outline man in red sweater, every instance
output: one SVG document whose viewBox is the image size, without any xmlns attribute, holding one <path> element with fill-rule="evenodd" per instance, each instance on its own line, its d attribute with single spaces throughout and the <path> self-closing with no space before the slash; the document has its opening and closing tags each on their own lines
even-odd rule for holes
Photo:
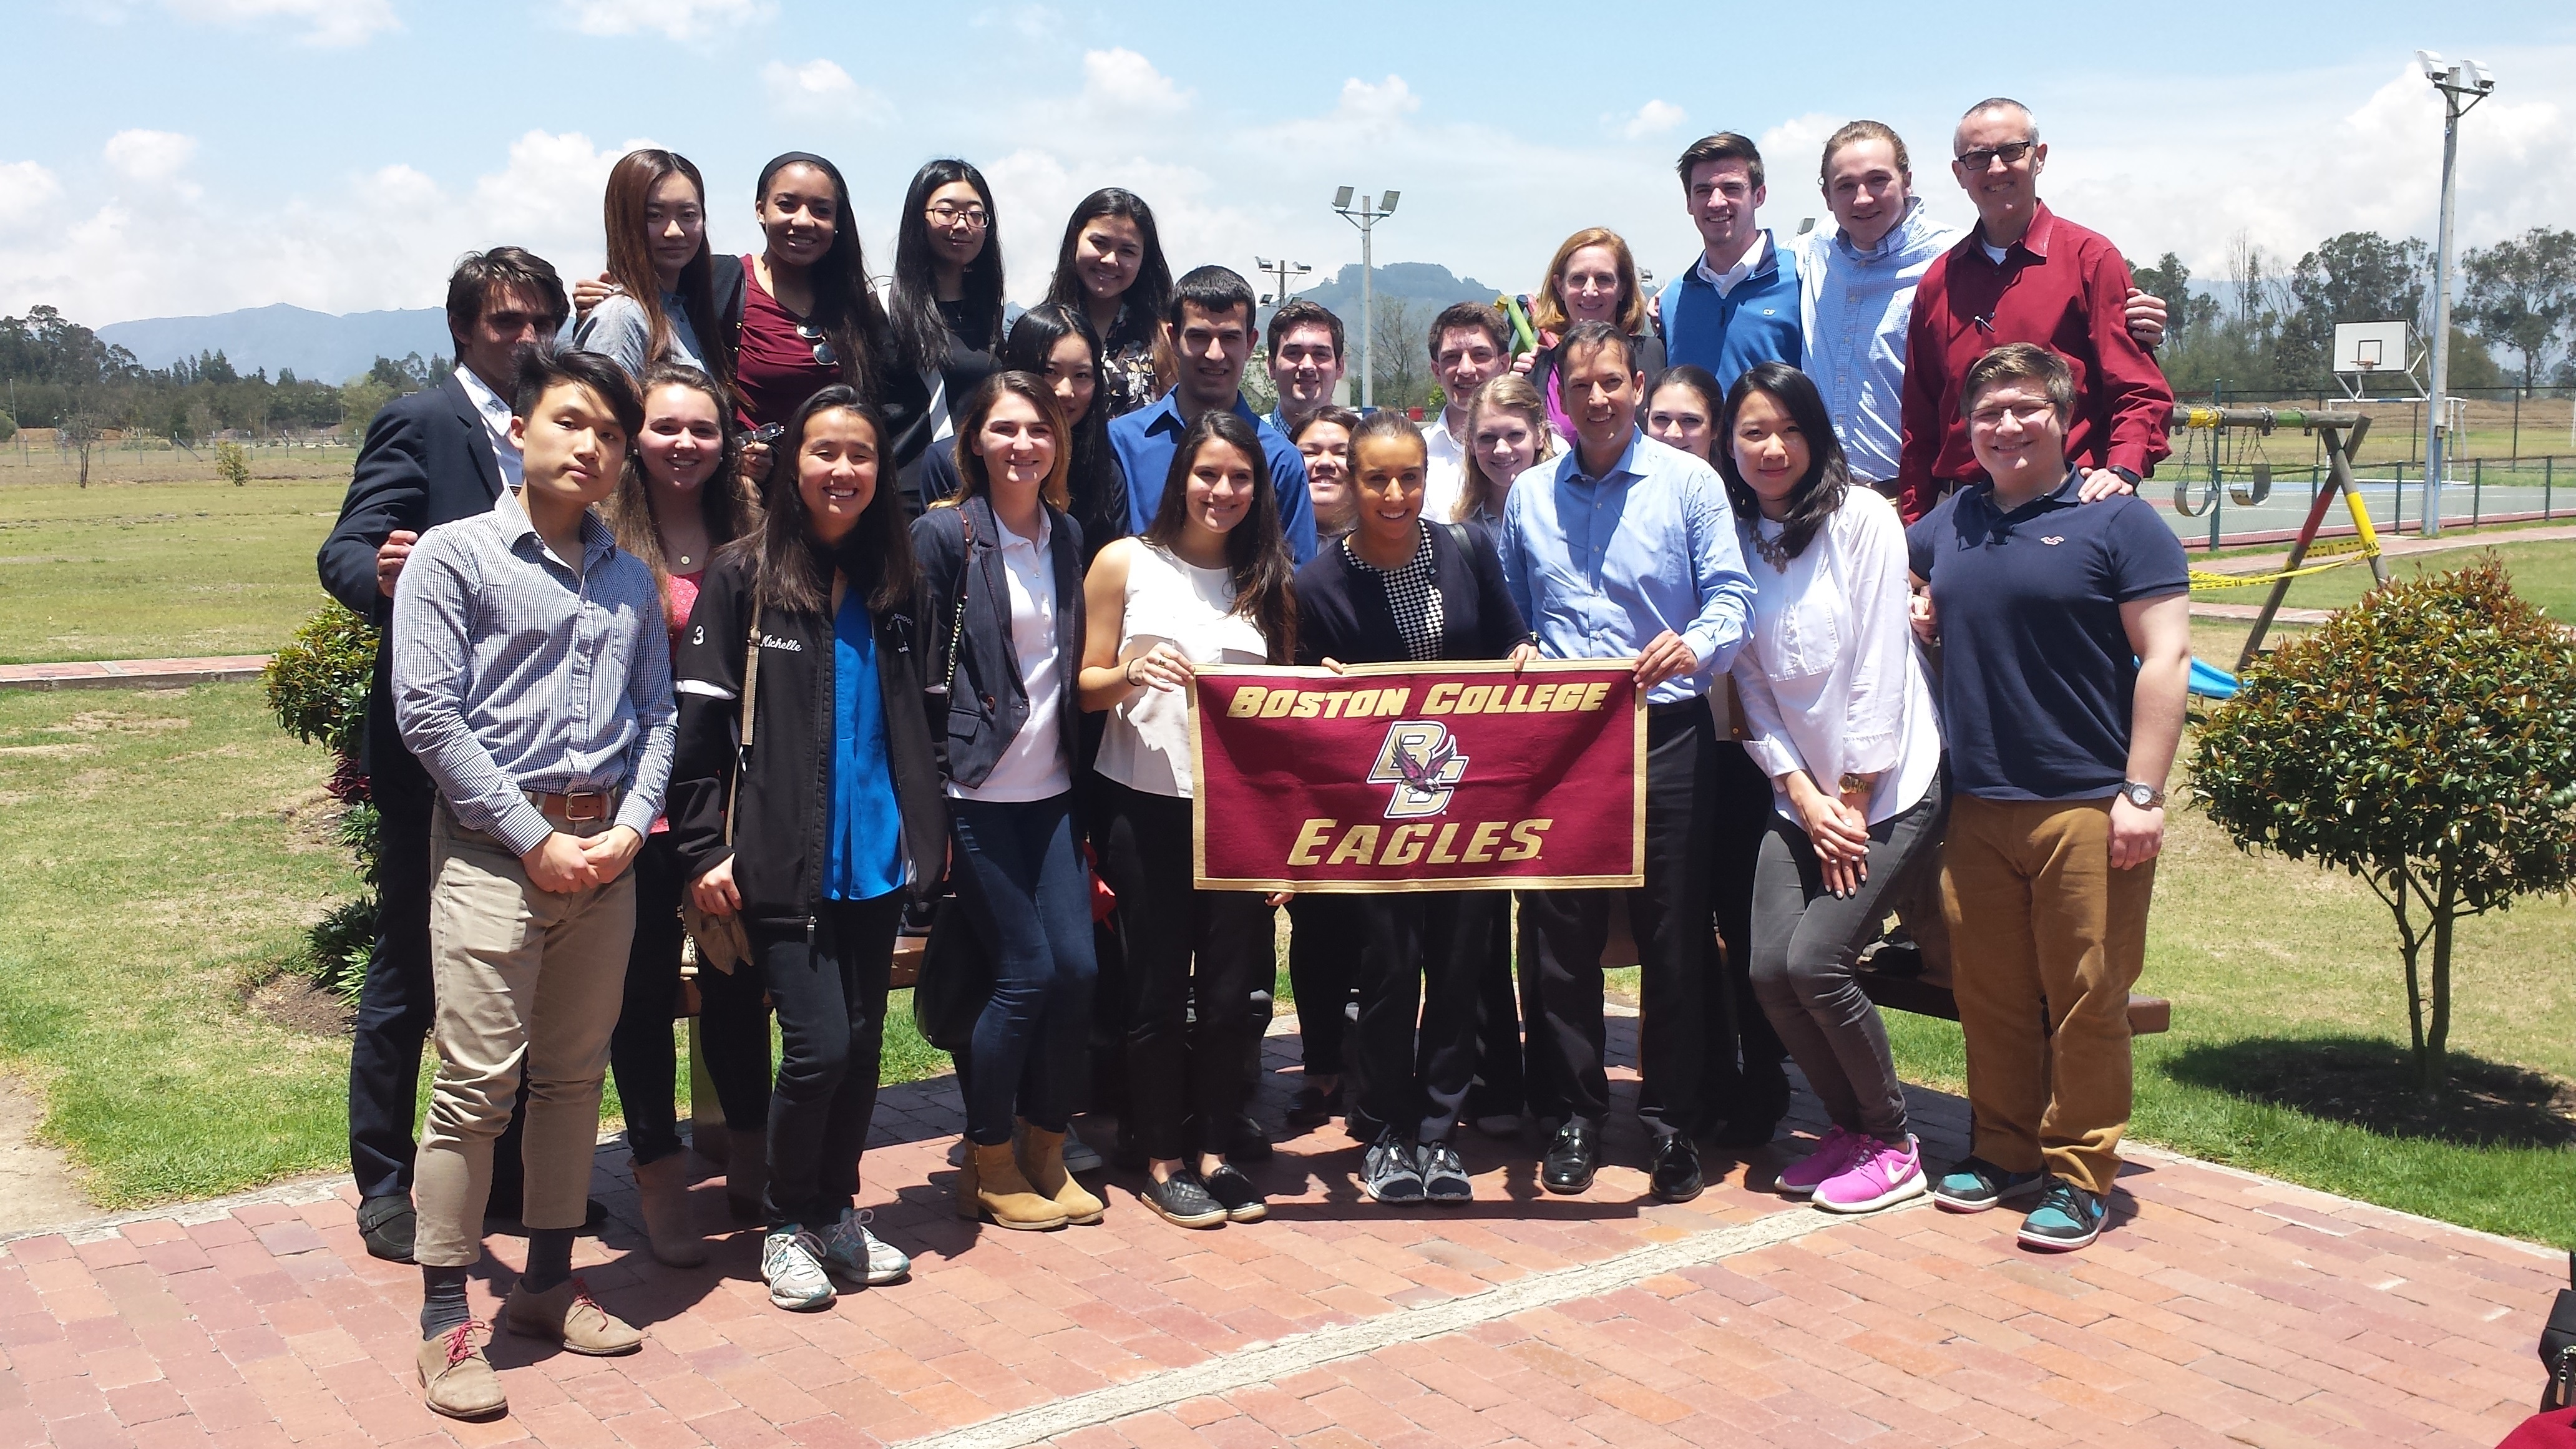
<svg viewBox="0 0 2576 1449">
<path fill-rule="evenodd" d="M 1900 511 L 1910 523 L 1957 486 L 1982 476 L 1971 450 L 1959 398 L 1968 364 L 2005 342 L 2033 342 L 2062 356 L 2074 371 L 2076 396 L 2066 431 L 2066 457 L 2085 474 L 2085 496 L 2132 489 L 2170 451 L 2165 432 L 2173 395 L 2154 358 L 2128 333 L 2124 305 L 2131 289 L 2129 266 L 2107 238 L 2054 215 L 2037 197 L 2036 184 L 2048 154 L 2029 109 L 2013 99 L 1982 100 L 1961 118 L 1954 136 L 1952 171 L 1979 211 L 1979 225 L 1928 268 L 1919 286 L 1911 315 L 1901 408 Z"/>
</svg>

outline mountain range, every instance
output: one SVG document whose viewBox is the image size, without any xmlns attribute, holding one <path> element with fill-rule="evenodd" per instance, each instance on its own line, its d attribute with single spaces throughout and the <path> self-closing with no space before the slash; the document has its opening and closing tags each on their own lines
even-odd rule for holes
<svg viewBox="0 0 2576 1449">
<path fill-rule="evenodd" d="M 159 369 L 207 352 L 222 352 L 237 372 L 246 375 L 263 368 L 272 376 L 289 369 L 302 378 L 336 384 L 367 372 L 378 355 L 398 360 L 416 351 L 424 360 L 453 352 L 442 309 L 426 308 L 333 315 L 283 303 L 208 316 L 137 319 L 96 328 L 101 340 L 126 348 L 146 367 Z"/>
<path fill-rule="evenodd" d="M 144 366 L 157 369 L 210 352 L 221 352 L 239 373 L 292 371 L 300 377 L 334 384 L 365 373 L 378 355 L 398 359 L 415 352 L 425 359 L 453 352 L 442 309 L 426 308 L 333 315 L 284 303 L 206 316 L 137 319 L 98 327 L 99 338 L 129 350 Z M 1372 283 L 1375 295 L 1412 301 L 1434 310 L 1457 301 L 1489 301 L 1498 289 L 1433 263 L 1398 262 L 1377 266 Z M 1354 263 L 1323 283 L 1295 290 L 1294 295 L 1317 302 L 1351 323 L 1359 316 L 1360 270 Z M 1276 281 L 1247 271 L 1257 290 L 1267 294 Z M 1260 309 L 1264 322 L 1273 308 Z"/>
</svg>

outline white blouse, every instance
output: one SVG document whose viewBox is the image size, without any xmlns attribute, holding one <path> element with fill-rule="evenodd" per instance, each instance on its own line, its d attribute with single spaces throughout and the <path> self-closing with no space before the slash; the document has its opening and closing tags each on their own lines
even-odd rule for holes
<svg viewBox="0 0 2576 1449">
<path fill-rule="evenodd" d="M 1902 813 L 1923 799 L 1937 776 L 1942 745 L 1930 690 L 1908 623 L 1907 552 L 1903 527 L 1893 504 L 1864 486 L 1852 486 L 1843 505 L 1784 571 L 1763 560 L 1749 539 L 1743 552 L 1757 592 L 1749 634 L 1730 667 L 1742 699 L 1750 758 L 1774 779 L 1801 767 L 1830 796 L 1846 772 L 1878 775 L 1865 812 L 1872 825 Z M 1777 539 L 1781 525 L 1755 517 L 1742 524 Z M 1799 822 L 1785 792 L 1775 784 L 1775 801 L 1783 817 Z"/>
<path fill-rule="evenodd" d="M 1042 507 L 1037 539 L 1022 539 L 996 516 L 997 545 L 1005 577 L 1015 658 L 1029 701 L 1029 714 L 982 785 L 970 788 L 949 783 L 951 797 L 996 802 L 1023 802 L 1050 799 L 1072 788 L 1060 735 L 1069 670 L 1055 628 L 1056 593 L 1054 561 L 1050 552 L 1052 526 Z"/>
<path fill-rule="evenodd" d="M 1169 643 L 1194 664 L 1262 664 L 1269 655 L 1261 632 L 1250 619 L 1232 613 L 1236 595 L 1229 569 L 1192 566 L 1139 538 L 1130 551 L 1118 658 L 1123 661 L 1143 655 L 1159 643 Z M 1147 684 L 1109 713 L 1096 762 L 1098 773 L 1142 793 L 1187 799 L 1193 791 L 1186 692 Z"/>
</svg>

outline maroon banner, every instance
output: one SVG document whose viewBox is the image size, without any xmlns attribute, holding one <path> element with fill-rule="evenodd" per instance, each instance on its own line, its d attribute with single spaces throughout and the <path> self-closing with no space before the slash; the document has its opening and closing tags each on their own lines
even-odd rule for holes
<svg viewBox="0 0 2576 1449">
<path fill-rule="evenodd" d="M 1344 674 L 1318 669 L 1203 667 L 1197 674 L 1191 714 L 1196 885 L 1202 889 L 1374 892 L 1428 889 L 1608 888 L 1643 884 L 1645 713 L 1628 661 L 1534 662 L 1517 673 L 1506 663 L 1354 666 Z"/>
</svg>

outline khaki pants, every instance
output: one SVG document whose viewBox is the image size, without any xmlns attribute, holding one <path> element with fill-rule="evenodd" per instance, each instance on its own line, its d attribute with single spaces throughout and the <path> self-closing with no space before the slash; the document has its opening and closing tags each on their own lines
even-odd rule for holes
<svg viewBox="0 0 2576 1449">
<path fill-rule="evenodd" d="M 417 1261 L 425 1266 L 472 1266 L 481 1256 L 481 1223 L 490 1188 L 494 1140 L 506 1129 L 523 1076 L 530 1090 L 524 1137 L 525 1192 L 521 1220 L 531 1229 L 575 1228 L 584 1222 L 608 1049 L 620 1010 L 635 913 L 632 870 L 605 887 L 562 895 L 536 889 L 516 855 L 494 838 L 462 827 L 442 801 L 432 826 L 430 920 L 438 1066 L 417 1160 Z M 581 835 L 603 833 L 608 821 L 573 827 Z"/>
<path fill-rule="evenodd" d="M 2132 1071 L 2127 999 L 2141 972 L 2155 863 L 2115 872 L 2108 864 L 2109 801 L 1996 801 L 1961 795 L 1955 798 L 1944 848 L 1942 878 L 1944 914 L 1959 947 L 1952 985 L 1963 1025 L 1975 1153 L 2009 1172 L 2045 1169 L 2098 1195 L 2108 1193 L 2118 1170 L 2117 1146 L 2132 1111 Z"/>
</svg>

